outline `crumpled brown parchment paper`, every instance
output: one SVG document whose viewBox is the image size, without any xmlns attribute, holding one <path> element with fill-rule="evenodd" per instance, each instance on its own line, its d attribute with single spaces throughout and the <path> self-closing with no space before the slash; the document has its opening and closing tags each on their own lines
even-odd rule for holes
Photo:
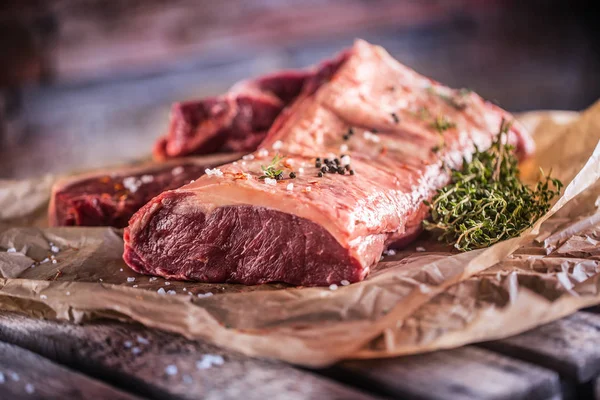
<svg viewBox="0 0 600 400">
<path fill-rule="evenodd" d="M 581 114 L 560 112 L 537 112 L 524 115 L 522 120 L 533 132 L 539 149 L 536 157 L 524 166 L 524 179 L 536 180 L 539 166 L 569 184 L 551 211 L 521 236 L 482 250 L 460 253 L 425 236 L 408 248 L 385 257 L 365 282 L 337 288 L 294 288 L 283 285 L 248 286 L 167 281 L 137 274 L 130 270 L 121 259 L 123 244 L 120 232 L 111 228 L 45 228 L 40 208 L 47 199 L 47 187 L 35 182 L 0 182 L 0 302 L 0 308 L 22 312 L 33 316 L 82 322 L 99 317 L 135 320 L 148 326 L 179 333 L 190 338 L 202 338 L 249 355 L 276 358 L 300 365 L 315 367 L 328 365 L 342 359 L 388 357 L 459 346 L 468 343 L 506 337 L 562 317 L 580 308 L 600 303 L 600 215 L 597 211 L 600 192 L 600 102 Z M 7 208 L 17 201 L 20 207 Z"/>
</svg>

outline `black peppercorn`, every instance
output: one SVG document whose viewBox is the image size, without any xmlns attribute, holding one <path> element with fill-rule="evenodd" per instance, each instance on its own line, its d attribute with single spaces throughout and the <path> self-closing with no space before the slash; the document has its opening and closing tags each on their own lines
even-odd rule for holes
<svg viewBox="0 0 600 400">
<path fill-rule="evenodd" d="M 294 172 L 290 172 L 289 176 L 291 179 L 295 179 L 296 178 L 296 174 Z"/>
</svg>

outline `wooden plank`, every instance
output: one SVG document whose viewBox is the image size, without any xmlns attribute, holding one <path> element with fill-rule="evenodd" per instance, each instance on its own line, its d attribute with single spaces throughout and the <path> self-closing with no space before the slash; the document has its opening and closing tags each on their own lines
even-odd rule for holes
<svg viewBox="0 0 600 400">
<path fill-rule="evenodd" d="M 133 400 L 137 397 L 111 387 L 105 384 L 65 368 L 29 351 L 16 346 L 0 342 L 0 398 L 16 400 L 23 399 L 100 399 Z"/>
<path fill-rule="evenodd" d="M 561 320 L 550 323 L 525 333 L 510 338 L 480 344 L 486 348 L 519 359 L 532 362 L 558 372 L 562 377 L 580 382 L 587 382 L 600 374 L 600 315 L 583 312 L 579 312 Z"/>
<path fill-rule="evenodd" d="M 331 398 L 338 399 L 369 399 L 373 397 L 335 382 L 278 362 L 250 358 L 237 353 L 227 352 L 203 342 L 187 340 L 179 336 L 146 329 L 138 325 L 110 322 L 88 324 L 84 326 L 50 321 L 37 320 L 13 313 L 0 312 L 0 339 L 23 347 L 93 376 L 110 382 L 116 386 L 129 388 L 136 393 L 153 398 L 202 399 L 206 398 L 235 399 L 239 398 L 250 399 L 280 398 L 293 399 Z"/>
<path fill-rule="evenodd" d="M 342 369 L 338 375 L 344 374 L 350 380 L 362 381 L 360 385 L 371 385 L 380 388 L 383 394 L 390 396 L 424 400 L 441 399 L 461 400 L 466 399 L 547 399 L 560 396 L 560 382 L 556 373 L 534 365 L 506 357 L 481 349 L 470 346 L 456 349 L 392 359 L 344 362 L 338 368 Z"/>
</svg>

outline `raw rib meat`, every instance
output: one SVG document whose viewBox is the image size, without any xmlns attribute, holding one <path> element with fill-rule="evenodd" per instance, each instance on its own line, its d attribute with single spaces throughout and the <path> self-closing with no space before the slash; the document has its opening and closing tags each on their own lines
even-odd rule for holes
<svg viewBox="0 0 600 400">
<path fill-rule="evenodd" d="M 49 222 L 51 226 L 111 226 L 122 229 L 134 213 L 152 198 L 166 190 L 177 188 L 203 175 L 205 170 L 239 158 L 236 154 L 225 155 L 172 160 L 161 164 L 153 163 L 137 167 L 122 168 L 95 173 L 89 173 L 66 178 L 56 183 L 52 189 L 49 211 Z"/>
<path fill-rule="evenodd" d="M 386 248 L 402 246 L 416 236 L 428 211 L 422 202 L 448 183 L 447 167 L 456 167 L 477 148 L 486 149 L 498 131 L 503 118 L 513 119 L 510 115 L 471 92 L 453 90 L 420 75 L 397 62 L 381 48 L 358 40 L 330 80 L 311 92 L 303 93 L 275 122 L 260 149 L 241 162 L 220 167 L 223 176 L 205 176 L 193 183 L 157 196 L 133 216 L 125 233 L 125 260 L 134 271 L 176 279 L 253 284 L 276 281 L 299 285 L 327 285 L 343 281 L 356 282 L 364 278 Z M 318 177 L 316 158 L 339 158 L 342 165 L 349 161 L 355 175 L 345 171 Z M 509 136 L 521 155 L 528 155 L 534 147 L 530 138 L 515 122 Z M 267 166 L 276 153 L 284 156 L 278 167 L 284 170 L 283 180 L 260 179 L 262 166 Z M 292 170 L 298 176 L 294 179 L 288 177 Z"/>
<path fill-rule="evenodd" d="M 174 104 L 171 111 L 171 120 L 167 134 L 158 140 L 154 149 L 154 157 L 159 160 L 195 154 L 205 154 L 217 152 L 242 152 L 254 151 L 266 135 L 273 122 L 284 108 L 296 99 L 301 92 L 305 93 L 314 90 L 334 72 L 348 54 L 342 53 L 338 57 L 327 61 L 315 68 L 280 72 L 255 79 L 243 81 L 233 86 L 229 92 L 222 96 L 195 101 Z"/>
</svg>

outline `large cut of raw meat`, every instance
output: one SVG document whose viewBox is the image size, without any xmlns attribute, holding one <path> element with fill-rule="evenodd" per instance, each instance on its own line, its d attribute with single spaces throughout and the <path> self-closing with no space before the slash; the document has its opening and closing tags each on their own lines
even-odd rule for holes
<svg viewBox="0 0 600 400">
<path fill-rule="evenodd" d="M 277 281 L 298 285 L 323 285 L 362 281 L 386 248 L 402 246 L 416 236 L 429 209 L 422 203 L 449 182 L 448 169 L 457 167 L 478 148 L 486 149 L 498 132 L 503 118 L 513 120 L 509 114 L 469 91 L 451 89 L 420 75 L 396 61 L 380 47 L 357 41 L 328 79 L 318 87 L 301 93 L 293 103 L 280 114 L 257 151 L 237 161 L 213 170 L 191 184 L 159 194 L 134 215 L 125 231 L 125 262 L 136 271 L 176 279 L 253 284 Z M 522 156 L 531 153 L 533 144 L 529 136 L 514 123 L 508 137 Z M 281 168 L 282 179 L 261 179 L 263 166 L 273 178 Z M 273 157 L 278 154 L 283 158 L 268 169 Z M 319 175 L 328 158 L 329 172 Z"/>
<path fill-rule="evenodd" d="M 342 53 L 337 58 L 329 60 L 314 68 L 285 71 L 240 82 L 235 85 L 224 95 L 190 102 L 176 103 L 172 107 L 169 127 L 166 135 L 158 140 L 154 149 L 154 157 L 159 160 L 196 154 L 205 154 L 217 152 L 243 152 L 254 151 L 266 135 L 273 122 L 284 108 L 295 100 L 301 92 L 305 93 L 314 90 L 335 71 L 348 54 Z"/>
<path fill-rule="evenodd" d="M 48 215 L 50 226 L 112 226 L 118 228 L 124 228 L 133 214 L 151 199 L 166 190 L 177 188 L 203 175 L 205 170 L 239 158 L 236 154 L 178 159 L 163 163 L 151 163 L 135 167 L 116 168 L 108 171 L 94 172 L 64 178 L 53 185 Z"/>
</svg>

